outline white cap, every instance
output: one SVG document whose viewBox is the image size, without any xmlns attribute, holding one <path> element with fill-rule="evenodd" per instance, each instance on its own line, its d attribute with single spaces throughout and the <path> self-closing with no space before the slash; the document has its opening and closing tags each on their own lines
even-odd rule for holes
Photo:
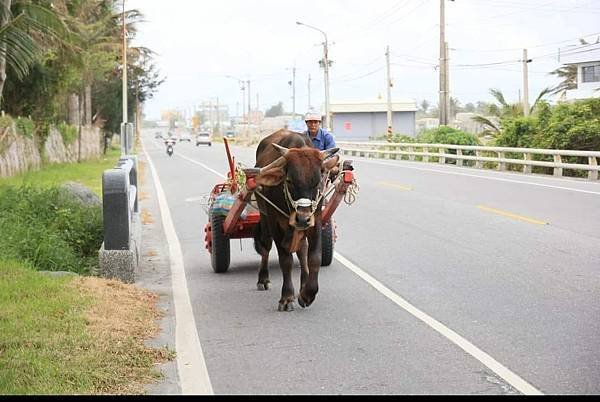
<svg viewBox="0 0 600 402">
<path fill-rule="evenodd" d="M 314 111 L 308 111 L 305 115 L 304 121 L 322 121 L 322 117 L 321 114 Z"/>
</svg>

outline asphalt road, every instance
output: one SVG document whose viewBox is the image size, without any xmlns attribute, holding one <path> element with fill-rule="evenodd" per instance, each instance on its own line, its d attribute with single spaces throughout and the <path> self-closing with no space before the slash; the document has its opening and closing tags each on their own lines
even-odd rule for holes
<svg viewBox="0 0 600 402">
<path fill-rule="evenodd" d="M 260 259 L 253 248 L 251 239 L 231 240 L 231 267 L 226 274 L 214 274 L 204 243 L 204 228 L 208 221 L 203 203 L 214 185 L 223 181 L 228 168 L 224 145 L 215 142 L 211 147 L 180 142 L 170 159 L 152 130 L 143 133 L 142 162 L 150 160 L 162 189 L 180 250 L 193 320 L 177 317 L 173 304 L 169 304 L 169 328 L 193 322 L 194 335 L 201 346 L 201 364 L 212 393 L 227 394 L 600 394 L 600 246 L 600 183 L 505 173 L 414 162 L 352 158 L 360 190 L 354 205 L 341 204 L 334 216 L 337 226 L 336 257 L 331 266 L 320 269 L 318 298 L 311 307 L 286 313 L 276 311 L 282 283 L 275 249 L 271 254 L 270 272 L 273 288 L 267 292 L 256 291 L 257 270 Z M 235 146 L 231 150 L 237 161 L 249 167 L 254 165 L 254 149 Z M 144 228 L 155 241 L 165 241 L 161 216 L 153 216 L 157 224 Z M 189 380 L 177 379 L 172 366 L 167 392 L 185 392 Z M 168 283 L 180 284 L 177 274 L 167 279 L 169 264 L 163 262 L 153 274 Z M 145 188 L 150 203 L 158 197 L 154 181 Z M 164 243 L 157 254 L 177 254 Z M 294 285 L 299 288 L 299 268 L 294 271 Z M 173 294 L 182 290 L 173 285 Z"/>
</svg>

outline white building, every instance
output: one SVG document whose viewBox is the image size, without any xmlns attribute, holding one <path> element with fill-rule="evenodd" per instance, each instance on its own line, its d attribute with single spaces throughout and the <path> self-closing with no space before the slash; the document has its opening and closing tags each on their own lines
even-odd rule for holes
<svg viewBox="0 0 600 402">
<path fill-rule="evenodd" d="M 330 103 L 330 110 L 332 117 L 331 128 L 336 140 L 367 140 L 371 138 L 383 136 L 387 134 L 387 116 L 388 106 L 386 101 L 380 100 L 373 101 L 354 101 L 334 102 Z M 416 135 L 415 123 L 415 117 L 417 109 L 416 100 L 408 98 L 404 99 L 394 99 L 392 105 L 392 121 L 393 133 L 414 136 Z"/>
<path fill-rule="evenodd" d="M 560 61 L 565 65 L 577 65 L 577 88 L 566 92 L 566 100 L 573 100 L 595 98 L 600 97 L 600 44 L 595 44 L 578 51 L 574 51 L 570 54 L 560 56 Z"/>
</svg>

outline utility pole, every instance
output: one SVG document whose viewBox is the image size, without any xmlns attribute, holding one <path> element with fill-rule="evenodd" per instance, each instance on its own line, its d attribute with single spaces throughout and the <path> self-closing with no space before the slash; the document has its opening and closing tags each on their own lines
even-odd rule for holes
<svg viewBox="0 0 600 402">
<path fill-rule="evenodd" d="M 385 54 L 386 58 L 387 76 L 386 80 L 387 94 L 387 133 L 388 141 L 392 142 L 391 141 L 393 130 L 392 126 L 393 122 L 392 108 L 391 91 L 392 84 L 390 72 L 390 57 L 389 44 L 386 49 L 386 53 Z"/>
<path fill-rule="evenodd" d="M 125 17 L 125 0 L 123 0 L 122 25 L 122 35 L 123 39 L 122 44 L 123 49 L 122 50 L 123 67 L 122 78 L 123 76 L 122 83 L 122 122 L 127 124 L 128 120 L 128 115 L 127 111 L 128 107 L 127 102 L 127 61 L 126 40 Z"/>
<path fill-rule="evenodd" d="M 247 80 L 248 98 L 248 125 L 250 124 L 251 106 L 251 99 L 250 80 Z"/>
<path fill-rule="evenodd" d="M 221 118 L 220 113 L 220 106 L 219 99 L 217 96 L 216 101 L 216 119 L 217 117 L 216 125 L 216 129 L 217 133 L 219 133 L 221 132 L 220 127 Z"/>
<path fill-rule="evenodd" d="M 444 92 L 445 98 L 445 102 L 446 125 L 452 121 L 452 113 L 450 109 L 451 103 L 450 91 L 449 86 L 449 59 L 448 46 L 448 42 L 445 42 L 445 66 L 444 70 L 445 76 L 444 83 L 445 81 L 445 87 Z"/>
<path fill-rule="evenodd" d="M 330 96 L 329 98 L 330 90 L 329 67 L 328 47 L 328 43 L 327 36 L 325 36 L 324 49 L 324 63 L 325 85 L 325 103 L 326 125 L 326 130 L 331 132 L 331 123 L 330 102 Z"/>
<path fill-rule="evenodd" d="M 296 118 L 296 89 L 295 91 L 296 85 L 296 68 L 295 65 L 292 69 L 292 81 L 287 82 L 292 88 L 292 119 L 295 120 Z"/>
<path fill-rule="evenodd" d="M 449 97 L 448 92 L 449 86 L 448 81 L 447 47 L 447 43 L 445 37 L 445 0 L 440 0 L 440 53 L 439 66 L 440 70 L 439 87 L 439 105 L 440 125 L 447 125 L 449 118 L 448 113 Z"/>
<path fill-rule="evenodd" d="M 313 26 L 308 25 L 298 21 L 296 21 L 296 25 L 302 25 L 315 30 L 319 31 L 324 37 L 325 41 L 323 42 L 324 52 L 324 58 L 318 63 L 324 68 L 325 82 L 325 100 L 326 128 L 327 131 L 331 131 L 331 117 L 329 101 L 330 102 L 329 92 L 330 88 L 329 75 L 329 71 L 330 63 L 328 53 L 328 39 L 326 33 L 320 29 Z"/>
<path fill-rule="evenodd" d="M 307 110 L 311 108 L 311 76 L 309 72 L 308 79 L 308 105 Z"/>
<path fill-rule="evenodd" d="M 528 59 L 527 53 L 527 49 L 523 49 L 523 61 L 522 59 L 523 65 L 523 106 L 524 116 L 529 116 L 529 100 L 528 79 L 528 63 L 532 61 L 531 59 Z"/>
</svg>

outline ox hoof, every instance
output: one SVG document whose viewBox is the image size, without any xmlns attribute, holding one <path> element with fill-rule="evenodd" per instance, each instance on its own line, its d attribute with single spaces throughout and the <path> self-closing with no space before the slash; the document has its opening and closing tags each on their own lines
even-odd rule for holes
<svg viewBox="0 0 600 402">
<path fill-rule="evenodd" d="M 278 311 L 285 311 L 289 312 L 294 311 L 294 304 L 293 302 L 289 302 L 285 303 L 280 302 L 278 307 Z"/>
<path fill-rule="evenodd" d="M 260 291 L 266 291 L 270 289 L 270 282 L 265 282 L 267 283 L 257 283 L 257 289 Z"/>
<path fill-rule="evenodd" d="M 300 296 L 299 294 L 297 299 L 299 304 L 302 308 L 306 308 L 307 306 L 307 305 L 302 298 L 301 294 Z"/>
</svg>

